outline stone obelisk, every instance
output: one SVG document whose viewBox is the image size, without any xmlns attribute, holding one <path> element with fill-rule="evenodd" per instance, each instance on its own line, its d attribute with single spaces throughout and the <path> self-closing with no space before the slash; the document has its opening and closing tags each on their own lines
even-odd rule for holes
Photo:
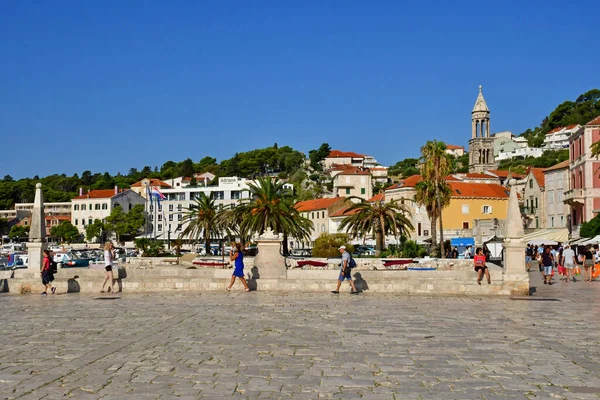
<svg viewBox="0 0 600 400">
<path fill-rule="evenodd" d="M 43 251 L 45 250 L 46 246 L 45 240 L 46 236 L 44 205 L 41 183 L 37 183 L 31 221 L 29 236 L 29 241 L 27 245 L 29 258 L 28 261 L 28 271 L 37 273 L 41 270 L 43 258 Z"/>
<path fill-rule="evenodd" d="M 524 233 L 523 225 L 519 208 L 516 190 L 516 179 L 509 180 L 510 190 L 504 245 L 505 253 L 504 273 L 503 280 L 505 285 L 510 288 L 510 293 L 514 295 L 529 295 L 529 275 L 526 270 L 525 265 L 525 251 L 526 245 L 523 241 Z"/>
</svg>

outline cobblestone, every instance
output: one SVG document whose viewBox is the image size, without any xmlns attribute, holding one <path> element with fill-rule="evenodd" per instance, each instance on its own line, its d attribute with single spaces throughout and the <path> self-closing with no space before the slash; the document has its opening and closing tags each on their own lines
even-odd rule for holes
<svg viewBox="0 0 600 400">
<path fill-rule="evenodd" d="M 427 297 L 366 293 L 354 297 L 345 292 L 336 297 L 326 293 L 183 293 L 121 294 L 115 297 L 74 294 L 39 297 L 32 295 L 0 295 L 0 399 L 165 399 L 258 398 L 467 399 L 546 398 L 569 399 L 600 399 L 600 282 L 540 285 L 539 275 L 532 273 L 533 296 L 525 300 L 483 297 Z"/>
</svg>

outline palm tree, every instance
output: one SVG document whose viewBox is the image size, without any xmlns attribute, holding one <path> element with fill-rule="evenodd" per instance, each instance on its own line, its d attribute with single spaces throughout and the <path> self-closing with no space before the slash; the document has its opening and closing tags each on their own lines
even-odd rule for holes
<svg viewBox="0 0 600 400">
<path fill-rule="evenodd" d="M 211 239 L 219 238 L 225 227 L 222 223 L 222 219 L 219 216 L 222 211 L 216 204 L 214 200 L 201 191 L 183 217 L 182 224 L 188 224 L 180 234 L 179 238 L 189 237 L 193 242 L 197 242 L 202 236 L 205 246 L 206 254 L 210 254 L 210 245 Z"/>
<path fill-rule="evenodd" d="M 396 200 L 386 203 L 382 201 L 377 201 L 373 203 L 360 199 L 360 201 L 351 205 L 345 212 L 348 216 L 343 219 L 340 225 L 340 230 L 344 230 L 350 234 L 353 238 L 362 237 L 369 235 L 374 235 L 376 243 L 376 256 L 379 256 L 384 247 L 384 242 L 386 234 L 392 234 L 397 237 L 403 234 L 408 234 L 413 227 L 409 217 L 410 213 L 408 208 Z"/>
<path fill-rule="evenodd" d="M 260 235 L 270 228 L 276 233 L 280 233 L 284 235 L 283 248 L 283 253 L 287 255 L 287 236 L 300 240 L 309 239 L 313 222 L 303 216 L 293 207 L 292 192 L 284 187 L 284 182 L 267 177 L 259 177 L 255 184 L 248 184 L 251 200 L 250 202 L 238 206 L 236 213 L 243 218 L 239 228 L 241 232 L 252 234 L 255 233 Z"/>
<path fill-rule="evenodd" d="M 446 146 L 444 142 L 439 142 L 435 141 L 428 141 L 421 149 L 421 171 L 422 183 L 417 184 L 415 200 L 426 207 L 426 209 L 432 220 L 432 244 L 436 244 L 437 239 L 436 224 L 438 219 L 440 226 L 440 235 L 441 257 L 445 257 L 444 250 L 443 227 L 442 209 L 446 207 L 450 202 L 451 192 L 450 186 L 446 181 L 446 176 L 450 173 L 451 165 L 450 157 L 446 152 Z"/>
</svg>

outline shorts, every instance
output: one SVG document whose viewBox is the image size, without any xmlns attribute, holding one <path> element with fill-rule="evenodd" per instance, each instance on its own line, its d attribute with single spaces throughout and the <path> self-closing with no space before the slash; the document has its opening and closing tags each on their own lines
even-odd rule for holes
<svg viewBox="0 0 600 400">
<path fill-rule="evenodd" d="M 42 284 L 47 285 L 51 283 L 54 279 L 54 277 L 52 273 L 50 271 L 46 270 L 42 272 Z"/>
<path fill-rule="evenodd" d="M 477 273 L 480 270 L 486 271 L 484 270 L 487 269 L 487 266 L 475 266 L 474 269 Z"/>
<path fill-rule="evenodd" d="M 546 266 L 542 267 L 544 268 L 544 274 L 547 275 L 551 275 L 553 270 L 553 266 L 551 264 L 550 266 Z"/>
<path fill-rule="evenodd" d="M 105 267 L 105 271 L 107 272 L 112 271 L 112 266 L 110 265 L 106 266 Z"/>
<path fill-rule="evenodd" d="M 340 281 L 342 281 L 346 280 L 351 281 L 352 279 L 350 271 L 349 267 L 348 269 L 347 267 L 344 273 L 341 269 L 338 279 Z"/>
<path fill-rule="evenodd" d="M 526 263 L 531 263 L 532 259 L 532 257 L 530 256 L 526 256 L 525 259 L 526 259 Z"/>
<path fill-rule="evenodd" d="M 564 267 L 568 269 L 574 269 L 575 265 L 573 264 L 565 264 Z"/>
</svg>

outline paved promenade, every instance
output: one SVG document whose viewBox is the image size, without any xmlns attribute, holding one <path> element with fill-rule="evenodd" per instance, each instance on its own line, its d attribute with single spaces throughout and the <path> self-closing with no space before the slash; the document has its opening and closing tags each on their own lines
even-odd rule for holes
<svg viewBox="0 0 600 400">
<path fill-rule="evenodd" d="M 285 398 L 304 399 L 327 398 L 353 399 L 600 399 L 600 282 L 542 285 L 537 273 L 531 273 L 535 293 L 530 299 L 396 296 L 365 292 L 360 295 L 320 293 L 243 293 L 237 284 L 232 292 L 127 294 L 68 294 L 43 297 L 36 295 L 0 295 L 0 399 L 158 399 Z"/>
</svg>

